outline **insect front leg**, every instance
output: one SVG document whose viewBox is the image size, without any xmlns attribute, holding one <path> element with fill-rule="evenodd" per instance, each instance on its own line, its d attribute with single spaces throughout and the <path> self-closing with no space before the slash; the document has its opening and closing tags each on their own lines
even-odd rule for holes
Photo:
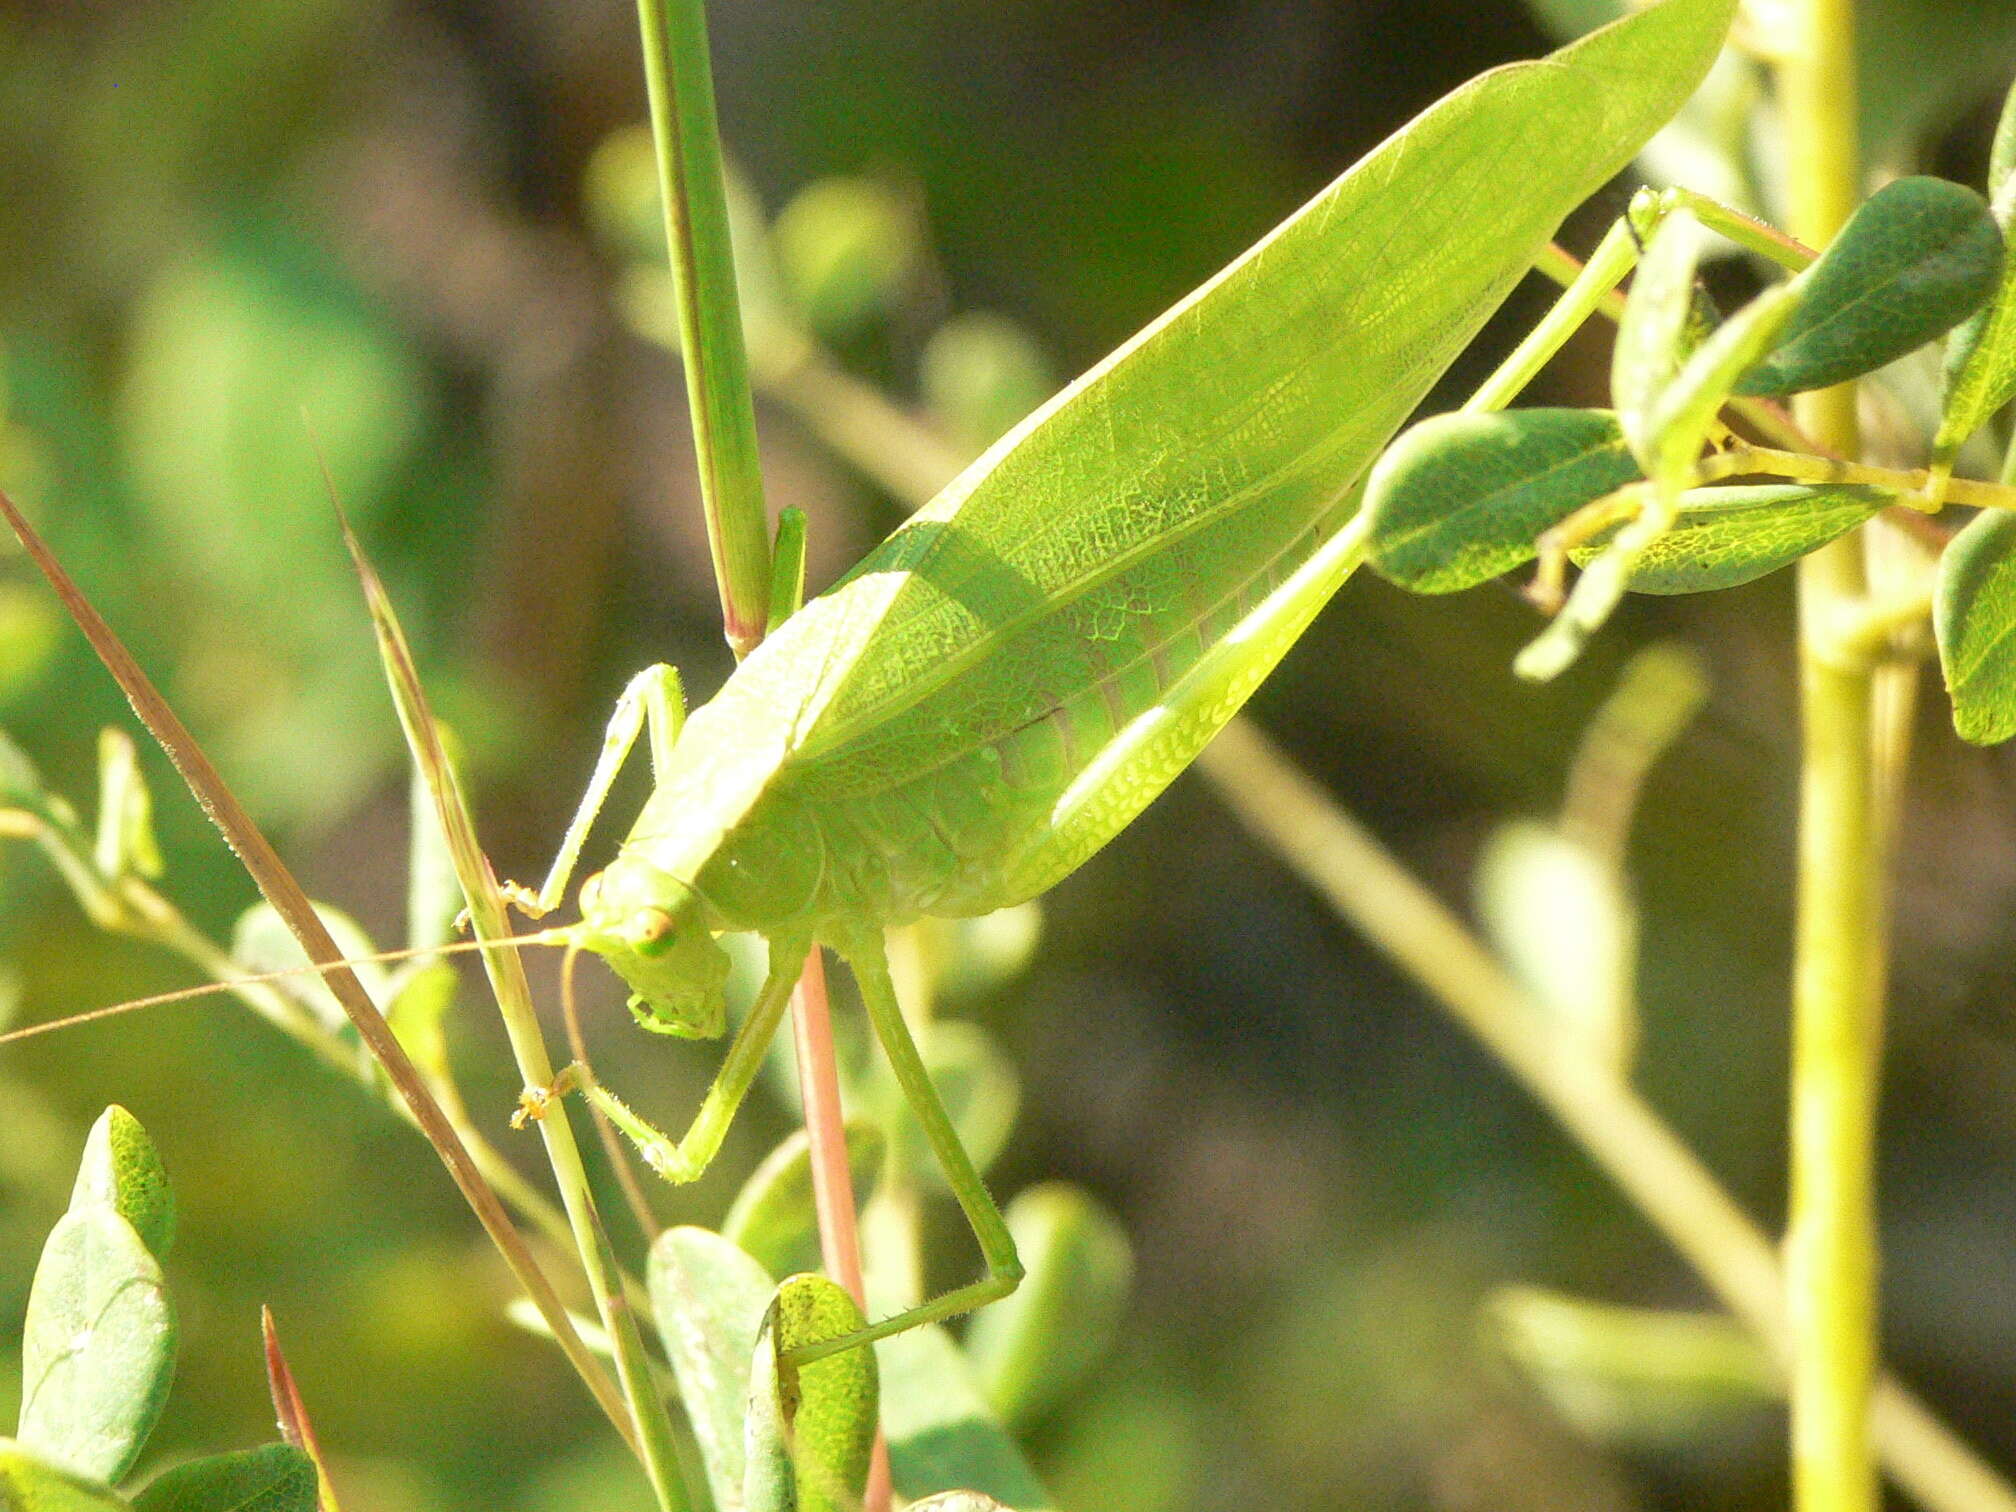
<svg viewBox="0 0 2016 1512">
<path fill-rule="evenodd" d="M 567 1066 L 551 1086 L 526 1093 L 513 1125 L 544 1116 L 546 1105 L 554 1098 L 578 1089 L 634 1144 L 646 1164 L 667 1181 L 680 1185 L 697 1179 L 708 1169 L 763 1063 L 797 981 L 808 947 L 802 942 L 772 941 L 768 974 L 749 1013 L 734 1038 L 720 1069 L 685 1136 L 675 1140 L 645 1120 L 598 1081 L 585 1061 Z"/>
<path fill-rule="evenodd" d="M 634 676 L 620 696 L 608 726 L 598 760 L 582 800 L 569 825 L 546 881 L 536 894 L 513 883 L 504 888 L 511 901 L 530 917 L 539 918 L 561 905 L 591 827 L 640 732 L 648 727 L 654 778 L 662 776 L 685 717 L 682 683 L 675 668 L 657 663 Z"/>
<path fill-rule="evenodd" d="M 951 1291 L 860 1330 L 789 1351 L 789 1363 L 795 1367 L 920 1326 L 965 1313 L 1009 1295 L 1025 1274 L 1006 1222 L 961 1142 L 927 1071 L 898 1004 L 880 931 L 865 929 L 839 947 L 857 980 L 871 1023 L 910 1106 L 914 1112 L 983 1253 L 987 1274 L 982 1280 Z"/>
</svg>

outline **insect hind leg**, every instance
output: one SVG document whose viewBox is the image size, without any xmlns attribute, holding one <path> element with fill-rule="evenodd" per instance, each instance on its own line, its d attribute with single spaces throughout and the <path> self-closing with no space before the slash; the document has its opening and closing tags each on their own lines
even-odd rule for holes
<svg viewBox="0 0 2016 1512">
<path fill-rule="evenodd" d="M 855 976 L 872 1025 L 909 1104 L 917 1118 L 980 1247 L 986 1266 L 985 1278 L 945 1293 L 865 1328 L 788 1351 L 789 1364 L 796 1367 L 921 1326 L 968 1312 L 1011 1294 L 1025 1274 L 1007 1224 L 961 1142 L 924 1065 L 897 1000 L 880 931 L 866 930 L 840 947 Z"/>
</svg>

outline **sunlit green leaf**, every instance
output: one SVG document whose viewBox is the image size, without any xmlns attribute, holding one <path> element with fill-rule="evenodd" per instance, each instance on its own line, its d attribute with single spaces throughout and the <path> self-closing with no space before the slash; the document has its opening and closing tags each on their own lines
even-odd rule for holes
<svg viewBox="0 0 2016 1512">
<path fill-rule="evenodd" d="M 76 1477 L 50 1464 L 12 1441 L 0 1438 L 0 1507 L 7 1512 L 128 1512 L 129 1504 L 104 1486 Z"/>
<path fill-rule="evenodd" d="M 751 1367 L 744 1498 L 746 1512 L 849 1512 L 859 1506 L 877 1426 L 877 1367 L 874 1349 L 867 1347 L 846 1350 L 793 1370 L 784 1358 L 790 1350 L 857 1330 L 865 1325 L 860 1311 L 842 1287 L 818 1275 L 797 1275 L 782 1282 L 763 1320 Z"/>
<path fill-rule="evenodd" d="M 1685 491 L 1674 526 L 1639 554 L 1628 583 L 1629 591 L 1664 595 L 1706 592 L 1737 586 L 1776 571 L 1871 519 L 1892 499 L 1878 490 L 1844 485 L 1817 486 L 1782 484 L 1726 486 Z M 1579 561 L 1590 560 L 1601 548 L 1599 542 L 1570 554 Z"/>
<path fill-rule="evenodd" d="M 135 1512 L 317 1512 L 318 1480 L 314 1464 L 306 1453 L 289 1445 L 276 1443 L 259 1448 L 194 1460 L 172 1468 L 154 1479 L 134 1499 Z"/>
<path fill-rule="evenodd" d="M 744 1433 L 752 1351 L 776 1285 L 756 1262 L 721 1236 L 699 1228 L 679 1227 L 662 1234 L 650 1252 L 649 1285 L 654 1315 L 702 1456 L 718 1512 L 737 1512 L 742 1507 L 745 1467 Z"/>
<path fill-rule="evenodd" d="M 1583 506 L 1642 476 L 1612 412 L 1599 410 L 1525 409 L 1493 413 L 1454 413 L 1434 417 L 1409 429 L 1390 447 L 1370 474 L 1364 507 L 1372 513 L 1371 564 L 1384 575 L 1414 592 L 1443 593 L 1466 588 L 1507 572 L 1533 557 L 1536 538 Z"/>
<path fill-rule="evenodd" d="M 1599 1441 L 1629 1445 L 1659 1445 L 1689 1442 L 1733 1415 L 1772 1402 L 1782 1393 L 1769 1356 L 1755 1338 L 1727 1316 L 1665 1312 L 1605 1305 L 1534 1288 L 1504 1288 L 1492 1298 L 1485 1314 L 1494 1339 L 1568 1421 Z"/>
<path fill-rule="evenodd" d="M 1995 289 L 2003 258 L 2002 236 L 1981 197 L 1966 187 L 1931 177 L 1911 177 L 1889 184 L 1862 205 L 1815 264 L 1795 280 L 1803 295 L 1770 355 L 1743 378 L 1737 392 L 1754 395 L 1783 395 L 1830 386 L 1875 370 L 1944 333 L 1979 308 Z"/>
<path fill-rule="evenodd" d="M 1688 211 L 1678 210 L 1667 216 L 1653 233 L 1634 276 L 1613 347 L 1611 385 L 1618 422 L 1632 450 L 1650 474 L 1659 454 L 1659 402 L 1687 359 L 1703 233 L 1699 221 Z"/>
<path fill-rule="evenodd" d="M 1082 1189 L 1063 1183 L 1048 1183 L 1022 1191 L 1004 1213 L 1028 1274 L 1014 1293 L 975 1315 L 964 1344 L 981 1389 L 1003 1419 L 1017 1428 L 1029 1426 L 1068 1399 L 1108 1351 L 1128 1299 L 1133 1265 L 1131 1246 L 1120 1223 Z"/>
<path fill-rule="evenodd" d="M 1022 1452 L 986 1404 L 959 1349 L 942 1327 L 930 1326 L 902 1333 L 877 1346 L 881 1364 L 883 1415 L 894 1483 L 901 1495 L 914 1499 L 961 1488 L 980 1491 L 1022 1512 L 1046 1512 L 1055 1505 L 1039 1483 Z"/>
<path fill-rule="evenodd" d="M 761 1163 L 738 1194 L 722 1224 L 721 1236 L 740 1248 L 773 1275 L 816 1268 L 820 1260 L 807 1135 L 802 1128 L 793 1132 Z M 886 1144 L 879 1123 L 850 1120 L 845 1131 L 850 1169 L 858 1203 L 865 1202 L 867 1189 L 880 1168 Z"/>
<path fill-rule="evenodd" d="M 92 1204 L 67 1212 L 48 1237 L 31 1291 L 23 1336 L 23 1402 L 17 1436 L 32 1451 L 75 1472 L 110 1484 L 124 1475 L 137 1458 L 164 1405 L 174 1367 L 176 1333 L 173 1312 L 159 1266 L 131 1225 L 110 1207 Z"/>
<path fill-rule="evenodd" d="M 1950 542 L 1941 557 L 1935 593 L 1934 626 L 1957 733 L 1970 742 L 1988 746 L 2016 736 L 2016 514 L 1993 510 L 1982 513 Z"/>
<path fill-rule="evenodd" d="M 1988 418 L 2016 395 L 2016 256 L 2005 255 L 1998 284 L 1989 303 L 1966 321 L 1951 337 L 1946 353 L 1944 405 L 1933 450 L 1935 459 L 1949 463 L 1961 446 Z M 2016 223 L 2016 176 L 2005 175 L 1991 205 L 1991 213 L 2006 241 Z M 2009 112 L 2005 124 L 2016 122 L 2016 112 Z"/>
<path fill-rule="evenodd" d="M 137 1119 L 124 1108 L 113 1104 L 94 1123 L 86 1143 L 70 1201 L 72 1210 L 91 1205 L 107 1206 L 125 1219 L 155 1259 L 165 1258 L 172 1245 L 175 1228 L 175 1200 L 157 1149 Z"/>
</svg>

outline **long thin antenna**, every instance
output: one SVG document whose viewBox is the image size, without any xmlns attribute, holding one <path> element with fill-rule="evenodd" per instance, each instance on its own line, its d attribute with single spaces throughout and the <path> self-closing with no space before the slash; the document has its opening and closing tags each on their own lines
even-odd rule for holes
<svg viewBox="0 0 2016 1512">
<path fill-rule="evenodd" d="M 213 982 L 139 998 L 0 1033 L 0 1046 L 152 1007 L 162 1006 L 251 986 L 271 984 L 296 977 L 325 974 L 359 965 L 389 964 L 421 957 L 467 953 L 491 949 L 568 946 L 573 940 L 572 929 L 560 928 L 488 941 L 465 941 L 425 947 L 411 947 L 323 963 L 308 963 L 222 982 Z"/>
</svg>

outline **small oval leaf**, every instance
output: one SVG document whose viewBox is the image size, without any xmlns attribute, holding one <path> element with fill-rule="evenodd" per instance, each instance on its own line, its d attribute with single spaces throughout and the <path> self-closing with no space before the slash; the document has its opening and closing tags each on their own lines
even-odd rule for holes
<svg viewBox="0 0 2016 1512">
<path fill-rule="evenodd" d="M 820 1263 L 807 1134 L 802 1128 L 789 1136 L 763 1161 L 741 1189 L 722 1224 L 721 1236 L 740 1248 L 773 1275 L 805 1270 Z M 881 1164 L 886 1144 L 881 1127 L 872 1121 L 849 1121 L 845 1130 L 851 1176 L 858 1207 Z"/>
<path fill-rule="evenodd" d="M 158 1152 L 138 1120 L 124 1108 L 113 1104 L 98 1118 L 88 1137 L 70 1202 L 72 1210 L 94 1204 L 110 1207 L 130 1224 L 148 1250 L 159 1260 L 171 1249 L 175 1226 L 175 1208 L 172 1190 Z"/>
<path fill-rule="evenodd" d="M 1690 318 L 1695 308 L 1697 273 L 1703 238 L 1700 222 L 1688 211 L 1677 210 L 1666 217 L 1653 232 L 1632 282 L 1613 348 L 1611 382 L 1619 422 L 1631 448 L 1648 469 L 1652 468 L 1657 436 L 1655 416 L 1659 400 L 1689 357 Z"/>
<path fill-rule="evenodd" d="M 741 1512 L 744 1484 L 744 1422 L 747 1408 L 751 1352 L 776 1285 L 760 1265 L 720 1235 L 696 1227 L 677 1227 L 663 1233 L 652 1248 L 647 1276 L 654 1316 L 695 1435 L 718 1512 Z"/>
<path fill-rule="evenodd" d="M 1735 391 L 1749 395 L 1785 395 L 1839 384 L 1881 367 L 1944 333 L 1979 308 L 1995 289 L 2003 259 L 2002 237 L 1980 195 L 1962 185 L 1923 176 L 1895 180 L 1864 203 L 1812 267 L 1795 280 L 1803 296 L 1772 352 L 1746 375 Z"/>
<path fill-rule="evenodd" d="M 1007 1207 L 1005 1217 L 1028 1274 L 1011 1296 L 975 1314 L 964 1344 L 982 1392 L 1009 1425 L 1025 1428 L 1070 1396 L 1109 1348 L 1130 1291 L 1133 1263 L 1131 1244 L 1118 1221 L 1081 1188 L 1064 1183 L 1046 1183 L 1021 1192 Z"/>
<path fill-rule="evenodd" d="M 1683 494 L 1674 526 L 1640 552 L 1627 583 L 1628 591 L 1662 595 L 1698 593 L 1739 586 L 1780 569 L 1866 522 L 1891 500 L 1882 491 L 1845 485 L 1815 486 L 1784 484 L 1692 489 Z M 1593 559 L 1602 546 L 1599 541 L 1570 554 L 1579 563 Z"/>
<path fill-rule="evenodd" d="M 303 1451 L 286 1444 L 273 1444 L 259 1448 L 203 1458 L 174 1467 L 154 1479 L 134 1499 L 135 1512 L 317 1512 L 319 1489 L 315 1465 Z"/>
<path fill-rule="evenodd" d="M 89 1483 L 47 1463 L 10 1440 L 0 1439 L 0 1507 L 9 1512 L 128 1512 L 129 1504 L 105 1487 Z"/>
<path fill-rule="evenodd" d="M 93 1204 L 67 1212 L 50 1233 L 34 1278 L 23 1333 L 23 1402 L 17 1434 L 25 1447 L 73 1471 L 110 1485 L 131 1469 L 163 1407 L 173 1373 L 176 1333 L 172 1308 L 158 1264 L 131 1225 L 110 1207 Z"/>
<path fill-rule="evenodd" d="M 2016 633 L 2016 514 L 1987 510 L 1965 527 L 1946 547 L 1940 562 L 1935 592 L 1934 623 L 1941 663 L 1953 709 L 1955 728 L 1964 740 L 1987 746 L 2016 736 Z"/>
<path fill-rule="evenodd" d="M 744 1504 L 748 1512 L 840 1512 L 860 1506 L 876 1430 L 878 1403 L 877 1361 L 873 1347 L 852 1348 L 794 1369 L 785 1357 L 793 1349 L 853 1332 L 866 1325 L 860 1310 L 844 1289 L 822 1276 L 802 1274 L 784 1280 L 764 1317 L 750 1373 L 750 1399 L 746 1432 Z"/>
<path fill-rule="evenodd" d="M 1614 415 L 1608 411 L 1542 408 L 1490 413 L 1456 413 L 1434 417 L 1410 429 L 1389 448 L 1372 473 L 1363 507 L 1371 512 L 1370 561 L 1384 576 L 1416 592 L 1446 594 L 1506 573 L 1533 557 L 1535 538 L 1585 505 L 1637 479 L 1641 475 Z"/>
<path fill-rule="evenodd" d="M 2016 257 L 2005 256 L 1994 297 L 1954 333 L 1946 352 L 1944 400 L 1933 454 L 1936 462 L 1949 464 L 1966 441 L 1993 414 L 2016 395 Z M 2016 178 L 2005 179 L 1991 204 L 1991 212 L 2005 239 L 2016 222 Z"/>
</svg>

